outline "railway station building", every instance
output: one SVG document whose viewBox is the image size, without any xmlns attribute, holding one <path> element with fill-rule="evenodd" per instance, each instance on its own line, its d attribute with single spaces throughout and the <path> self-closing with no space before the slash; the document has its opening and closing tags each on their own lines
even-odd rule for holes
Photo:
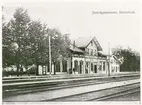
<svg viewBox="0 0 142 105">
<path fill-rule="evenodd" d="M 82 37 L 76 40 L 70 45 L 70 49 L 71 55 L 68 59 L 67 62 L 67 70 L 70 70 L 67 72 L 71 72 L 75 74 L 85 74 L 102 73 L 108 73 L 108 69 L 110 73 L 115 73 L 120 72 L 120 66 L 121 62 L 113 55 L 109 55 L 103 52 L 103 50 L 98 41 L 96 38 L 96 37 L 91 38 L 93 37 L 84 38 Z M 110 65 L 110 69 L 109 67 Z"/>
<path fill-rule="evenodd" d="M 108 69 L 110 73 L 116 73 L 120 72 L 120 66 L 121 62 L 113 55 L 109 55 L 103 52 L 103 50 L 98 41 L 96 38 L 97 37 L 92 37 L 84 38 L 82 37 L 75 40 L 70 44 L 70 48 L 68 49 L 70 53 L 70 57 L 69 57 L 65 60 L 62 59 L 62 57 L 58 59 L 58 61 L 55 66 L 52 63 L 52 67 L 51 74 L 54 74 L 55 72 L 55 67 L 56 69 L 56 74 L 85 74 L 102 73 L 108 73 Z M 39 74 L 49 74 L 49 70 L 47 66 L 39 66 Z"/>
</svg>

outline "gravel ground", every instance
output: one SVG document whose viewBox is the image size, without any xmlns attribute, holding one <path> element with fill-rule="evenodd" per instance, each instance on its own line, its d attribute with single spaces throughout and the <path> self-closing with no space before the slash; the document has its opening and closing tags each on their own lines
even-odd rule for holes
<svg viewBox="0 0 142 105">
<path fill-rule="evenodd" d="M 62 102 L 67 101 L 72 101 L 70 102 L 75 101 L 85 101 L 99 97 L 108 95 L 114 93 L 121 92 L 119 91 L 124 91 L 129 89 L 134 88 L 140 85 L 138 84 L 133 84 L 135 85 L 131 85 L 119 87 L 114 88 L 101 91 L 90 92 L 88 93 L 78 95 L 66 97 L 64 98 L 53 99 L 52 101 L 57 101 L 61 102 L 62 100 Z M 128 101 L 130 100 L 124 99 Z M 92 100 L 95 101 L 97 100 Z M 132 94 L 131 96 L 133 96 Z"/>
<path fill-rule="evenodd" d="M 105 100 L 103 101 L 140 101 L 140 92 L 135 92 L 137 93 L 133 93 L 122 96 L 117 97 Z"/>
</svg>

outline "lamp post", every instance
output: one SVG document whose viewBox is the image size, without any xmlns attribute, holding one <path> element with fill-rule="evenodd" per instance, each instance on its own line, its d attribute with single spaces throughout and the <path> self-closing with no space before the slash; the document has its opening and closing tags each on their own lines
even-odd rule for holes
<svg viewBox="0 0 142 105">
<path fill-rule="evenodd" d="M 48 38 L 48 42 L 49 54 L 49 71 L 51 75 L 51 68 L 52 70 L 51 63 L 51 44 L 50 35 L 46 34 L 44 35 L 46 39 L 47 36 Z"/>
<path fill-rule="evenodd" d="M 109 63 L 108 72 L 108 76 L 110 76 L 110 43 L 108 43 L 108 49 L 109 57 L 108 58 L 109 62 L 108 65 Z"/>
<path fill-rule="evenodd" d="M 51 73 L 52 68 L 51 65 L 51 47 L 50 36 L 48 36 L 49 44 L 49 65 L 50 75 Z"/>
</svg>

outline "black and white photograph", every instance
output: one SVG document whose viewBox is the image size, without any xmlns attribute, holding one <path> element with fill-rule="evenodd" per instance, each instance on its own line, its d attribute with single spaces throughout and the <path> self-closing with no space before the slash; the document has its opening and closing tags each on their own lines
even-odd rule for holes
<svg viewBox="0 0 142 105">
<path fill-rule="evenodd" d="M 88 0 L 64 1 L 60 0 L 48 1 L 44 0 L 28 1 L 11 1 L 7 2 L 3 2 L 1 6 L 2 14 L 1 13 L 2 21 L 2 33 L 1 37 L 2 45 L 2 58 L 1 56 L 2 64 L 2 103 L 5 105 L 11 105 L 17 102 L 29 104 L 30 103 L 43 102 L 47 104 L 53 102 L 57 104 L 63 102 L 82 102 L 86 103 L 93 102 L 101 102 L 105 103 L 110 102 L 121 102 L 122 105 L 126 102 L 135 103 L 139 105 L 141 100 L 140 62 L 140 0 L 105 0 Z"/>
</svg>

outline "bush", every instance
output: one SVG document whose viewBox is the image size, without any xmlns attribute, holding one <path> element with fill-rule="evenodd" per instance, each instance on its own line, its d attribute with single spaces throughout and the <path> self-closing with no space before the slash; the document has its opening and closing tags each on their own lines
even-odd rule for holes
<svg viewBox="0 0 142 105">
<path fill-rule="evenodd" d="M 26 71 L 26 74 L 30 75 L 31 74 L 35 74 L 36 69 L 37 68 L 34 67 L 30 68 L 30 69 Z"/>
</svg>

